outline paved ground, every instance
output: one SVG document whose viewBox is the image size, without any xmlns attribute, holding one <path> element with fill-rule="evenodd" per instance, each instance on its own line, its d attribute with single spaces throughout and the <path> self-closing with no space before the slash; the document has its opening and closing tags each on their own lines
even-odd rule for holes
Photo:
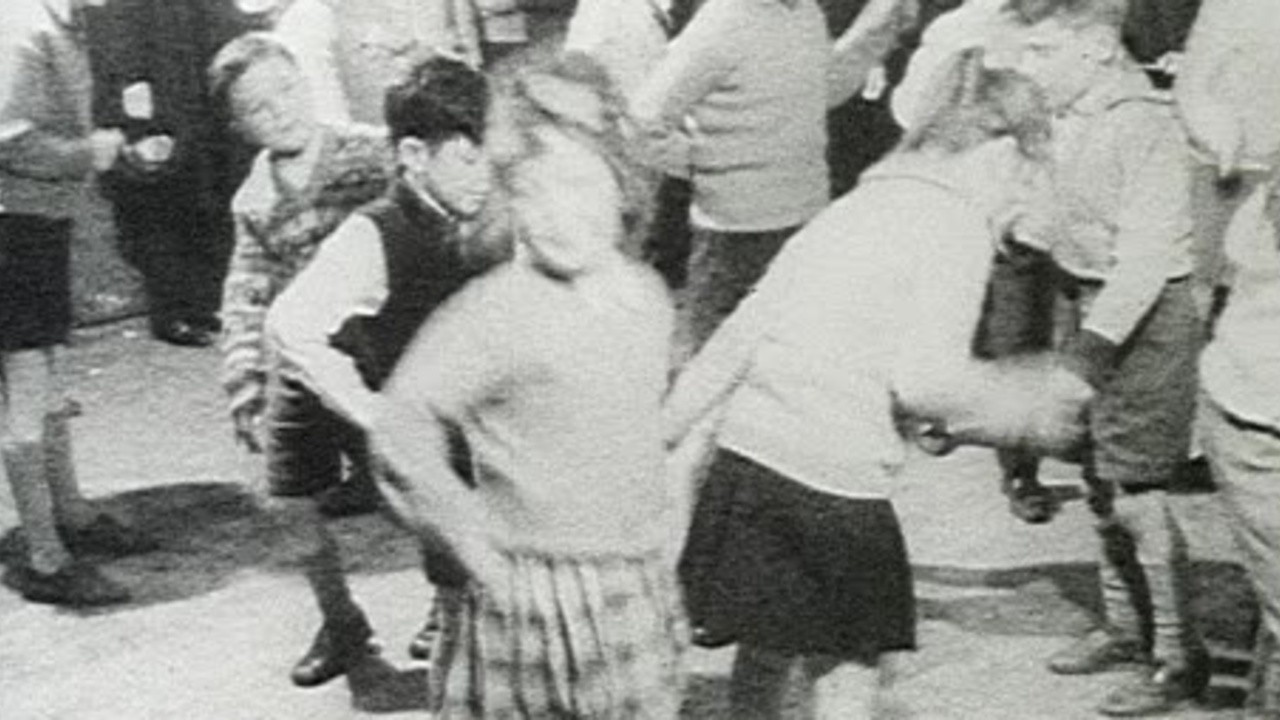
<svg viewBox="0 0 1280 720">
<path fill-rule="evenodd" d="M 110 571 L 136 589 L 137 602 L 121 609 L 85 615 L 25 604 L 11 594 L 0 591 L 0 720 L 290 720 L 362 717 L 401 710 L 392 717 L 419 717 L 423 670 L 409 661 L 403 647 L 421 620 L 427 599 L 410 544 L 378 518 L 344 521 L 339 527 L 353 567 L 354 586 L 385 642 L 384 664 L 372 665 L 351 680 L 308 691 L 295 690 L 286 679 L 287 668 L 310 639 L 316 616 L 289 556 L 285 535 L 264 519 L 242 488 L 251 468 L 233 449 L 216 382 L 217 353 L 174 349 L 153 343 L 136 322 L 99 328 L 78 342 L 71 361 L 74 391 L 87 410 L 74 428 L 82 477 L 90 491 L 164 539 L 160 552 L 112 564 Z M 1117 676 L 1081 679 L 1058 678 L 1041 671 L 1042 659 L 1086 627 L 1097 597 L 1089 563 L 1093 549 L 1088 514 L 1078 500 L 1068 499 L 1060 517 L 1049 526 L 1028 527 L 1011 518 L 995 490 L 991 460 L 985 453 L 963 452 L 947 459 L 916 461 L 898 502 L 918 571 L 922 649 L 906 662 L 900 687 L 906 718 L 975 720 L 1083 720 Z M 1196 563 L 1194 610 L 1215 651 L 1218 671 L 1210 704 L 1176 715 L 1187 718 L 1230 718 L 1245 669 L 1242 650 L 1251 625 L 1247 595 L 1210 495 L 1184 497 L 1179 505 Z M 726 718 L 728 651 L 695 653 L 687 718 Z M 1072 495 L 1071 468 L 1053 467 L 1066 499 Z M 7 494 L 0 492 L 0 528 L 12 525 Z M 13 543 L 0 540 L 0 560 Z"/>
</svg>

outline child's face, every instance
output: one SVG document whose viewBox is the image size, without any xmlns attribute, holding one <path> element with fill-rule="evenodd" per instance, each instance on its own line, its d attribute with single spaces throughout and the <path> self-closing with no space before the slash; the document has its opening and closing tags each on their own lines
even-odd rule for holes
<svg viewBox="0 0 1280 720">
<path fill-rule="evenodd" d="M 1105 41 L 1106 33 L 1102 28 L 1074 27 L 1059 19 L 1050 19 L 1010 35 L 1012 61 L 1014 68 L 1036 82 L 1044 91 L 1050 107 L 1057 112 L 1069 107 L 1092 87 L 1101 68 L 1111 57 Z"/>
<path fill-rule="evenodd" d="M 432 148 L 418 138 L 405 138 L 400 141 L 398 151 L 400 162 L 405 169 L 405 179 L 419 190 L 426 192 L 452 212 L 463 218 L 475 217 L 482 208 L 489 193 L 491 181 L 491 170 L 487 155 L 482 147 L 459 133 Z"/>
<path fill-rule="evenodd" d="M 294 154 L 304 150 L 312 137 L 314 126 L 311 117 L 310 98 L 305 81 L 295 64 L 285 57 L 269 57 L 252 65 L 235 83 L 229 96 L 230 106 L 237 128 L 250 143 L 276 154 Z"/>
</svg>

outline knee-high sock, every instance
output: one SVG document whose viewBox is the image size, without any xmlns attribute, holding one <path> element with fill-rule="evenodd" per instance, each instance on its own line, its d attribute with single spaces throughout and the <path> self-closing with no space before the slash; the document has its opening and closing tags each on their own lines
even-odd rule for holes
<svg viewBox="0 0 1280 720">
<path fill-rule="evenodd" d="M 1134 548 L 1135 543 L 1131 532 L 1113 517 L 1100 522 L 1098 529 L 1101 547 L 1099 574 L 1105 620 L 1111 632 L 1119 639 L 1141 643 L 1149 648 L 1150 628 L 1146 619 L 1149 615 L 1149 603 L 1145 579 L 1139 568 Z"/>
<path fill-rule="evenodd" d="M 1188 653 L 1200 647 L 1200 640 L 1188 622 L 1186 583 L 1188 564 L 1185 541 L 1177 527 L 1165 492 L 1156 490 L 1135 495 L 1122 495 L 1116 499 L 1117 513 L 1132 532 L 1137 559 L 1148 589 L 1151 612 L 1152 634 L 1152 652 L 1157 661 L 1177 668 L 1187 663 Z"/>
<path fill-rule="evenodd" d="M 45 416 L 43 432 L 46 476 L 52 494 L 58 521 L 64 524 L 79 527 L 91 522 L 95 513 L 81 493 L 72 453 L 70 433 L 67 416 L 62 412 L 53 412 Z"/>
<path fill-rule="evenodd" d="M 71 558 L 58 533 L 54 512 L 54 500 L 45 476 L 44 448 L 38 443 L 6 443 L 3 449 L 3 461 L 15 504 L 27 543 L 31 566 L 40 573 L 52 573 L 67 564 Z"/>
<path fill-rule="evenodd" d="M 335 539 L 326 526 L 317 509 L 313 507 L 298 508 L 298 522 L 292 525 L 305 535 L 304 543 L 308 549 L 302 557 L 306 576 L 325 622 L 338 625 L 364 621 L 363 613 L 352 597 L 342 564 L 339 548 Z M 314 504 L 309 500 L 297 500 L 291 502 Z"/>
</svg>

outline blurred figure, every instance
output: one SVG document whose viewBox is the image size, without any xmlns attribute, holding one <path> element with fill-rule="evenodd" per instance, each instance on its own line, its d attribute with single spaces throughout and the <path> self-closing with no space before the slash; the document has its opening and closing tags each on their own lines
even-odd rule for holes
<svg viewBox="0 0 1280 720">
<path fill-rule="evenodd" d="M 681 700 L 681 652 L 684 630 L 670 559 L 674 517 L 663 467 L 660 409 L 668 378 L 672 321 L 670 302 L 658 276 L 624 251 L 643 229 L 648 185 L 638 181 L 619 122 L 623 115 L 603 69 L 581 55 L 518 73 L 507 95 L 497 95 L 488 145 L 496 166 L 496 201 L 504 203 L 506 223 L 489 228 L 516 245 L 514 258 L 472 282 L 437 311 L 413 340 L 388 384 L 371 436 L 392 467 L 388 496 L 423 537 L 442 539 L 471 574 L 469 593 L 455 593 L 431 676 L 443 689 L 440 718 L 676 718 Z M 458 427 L 474 452 L 474 489 L 450 468 L 446 430 Z"/>
<path fill-rule="evenodd" d="M 5 5 L 5 31 L 0 41 L 0 382 L 3 431 L 0 450 L 26 543 L 27 564 L 7 568 L 3 581 L 30 601 L 77 607 L 127 602 L 131 594 L 82 557 L 88 555 L 122 555 L 151 548 L 152 543 L 116 519 L 93 508 L 80 491 L 75 472 L 68 421 L 71 412 L 60 381 L 58 351 L 67 341 L 72 318 L 69 275 L 72 211 L 81 184 L 93 174 L 106 171 L 117 162 L 126 138 L 119 130 L 95 128 L 90 114 L 91 82 L 84 36 L 83 3 L 78 0 L 22 0 Z"/>
<path fill-rule="evenodd" d="M 1239 203 L 1227 232 L 1225 252 L 1229 264 L 1230 290 L 1201 364 L 1204 399 L 1201 410 L 1201 440 L 1207 454 L 1261 610 L 1262 619 L 1255 648 L 1254 679 L 1243 716 L 1248 720 L 1280 719 L 1280 87 L 1273 70 L 1280 66 L 1280 46 L 1274 41 L 1280 30 L 1280 17 L 1272 3 L 1261 0 L 1206 0 L 1194 27 L 1175 88 L 1183 121 L 1201 160 L 1215 167 L 1220 177 L 1238 184 Z"/>
</svg>

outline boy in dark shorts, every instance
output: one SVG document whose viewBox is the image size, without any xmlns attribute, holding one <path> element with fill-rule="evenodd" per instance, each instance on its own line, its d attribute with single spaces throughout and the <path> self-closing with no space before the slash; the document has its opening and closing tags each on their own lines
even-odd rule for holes
<svg viewBox="0 0 1280 720">
<path fill-rule="evenodd" d="M 78 555 L 121 555 L 149 549 L 153 543 L 111 516 L 96 509 L 81 495 L 72 460 L 67 402 L 60 389 L 57 352 L 68 340 L 72 317 L 69 270 L 74 208 L 82 198 L 81 185 L 89 176 L 108 170 L 118 159 L 125 137 L 116 129 L 94 128 L 90 115 L 91 81 L 84 39 L 81 2 L 57 3 L 22 0 L 5 4 L 5 28 L 0 39 L 0 427 L 3 464 L 26 542 L 27 559 L 7 569 L 3 582 L 29 601 L 69 606 L 100 606 L 128 601 L 129 592 Z"/>
</svg>

